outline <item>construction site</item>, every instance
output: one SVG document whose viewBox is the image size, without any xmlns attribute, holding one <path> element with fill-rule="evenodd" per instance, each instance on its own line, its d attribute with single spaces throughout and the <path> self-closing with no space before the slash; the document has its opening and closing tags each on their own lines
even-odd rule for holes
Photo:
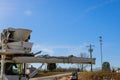
<svg viewBox="0 0 120 80">
<path fill-rule="evenodd" d="M 40 53 L 42 51 L 34 53 L 30 50 L 32 50 L 33 43 L 29 42 L 30 38 L 30 33 L 31 35 L 32 30 L 19 28 L 7 28 L 9 29 L 4 29 L 1 34 L 0 49 L 1 49 L 0 52 L 1 58 L 0 56 L 1 62 L 0 80 L 49 80 L 54 80 L 53 78 L 65 76 L 71 74 L 63 74 L 58 76 L 54 76 L 41 78 L 33 78 L 38 72 L 44 64 L 44 63 L 48 63 L 52 64 L 55 63 L 59 63 L 76 64 L 95 64 L 95 58 L 83 58 L 75 56 L 67 56 L 69 57 L 63 56 L 45 56 L 47 55 L 41 56 L 35 56 Z M 30 63 L 40 63 L 42 64 L 39 68 L 34 70 L 35 71 L 30 72 L 30 70 L 27 64 Z"/>
</svg>

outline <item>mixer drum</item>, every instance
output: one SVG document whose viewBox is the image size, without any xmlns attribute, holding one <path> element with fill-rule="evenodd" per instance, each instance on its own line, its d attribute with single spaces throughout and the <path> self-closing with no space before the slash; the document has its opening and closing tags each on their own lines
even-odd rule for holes
<svg viewBox="0 0 120 80">
<path fill-rule="evenodd" d="M 15 29 L 14 36 L 13 36 L 16 41 L 25 41 L 29 39 L 30 33 L 33 31 L 31 30 L 25 29 L 17 28 L 19 29 Z"/>
</svg>

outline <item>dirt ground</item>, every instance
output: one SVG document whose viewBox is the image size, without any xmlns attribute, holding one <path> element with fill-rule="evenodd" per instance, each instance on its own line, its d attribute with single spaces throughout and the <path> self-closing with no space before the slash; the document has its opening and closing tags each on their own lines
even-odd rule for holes
<svg viewBox="0 0 120 80">
<path fill-rule="evenodd" d="M 67 77 L 63 77 L 60 79 L 58 80 L 70 80 L 70 76 L 65 76 Z M 78 76 L 78 80 L 81 80 L 81 77 L 79 73 Z"/>
<path fill-rule="evenodd" d="M 50 76 L 60 74 L 64 74 L 68 72 L 51 72 L 43 73 L 45 72 L 41 72 L 34 77 L 35 78 L 39 77 Z M 67 77 L 63 77 L 57 80 L 70 80 L 70 76 L 65 76 Z M 71 73 L 72 73 L 72 72 L 71 71 Z"/>
<path fill-rule="evenodd" d="M 65 77 L 64 77 L 59 80 L 71 80 L 69 78 Z"/>
<path fill-rule="evenodd" d="M 43 73 L 45 72 L 40 72 L 34 77 L 41 77 L 54 75 L 68 73 L 66 72 L 49 72 Z"/>
</svg>

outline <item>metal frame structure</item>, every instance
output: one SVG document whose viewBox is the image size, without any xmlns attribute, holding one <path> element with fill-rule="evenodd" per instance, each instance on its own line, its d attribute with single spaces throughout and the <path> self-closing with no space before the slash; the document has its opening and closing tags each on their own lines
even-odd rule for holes
<svg viewBox="0 0 120 80">
<path fill-rule="evenodd" d="M 29 72 L 29 70 L 27 71 L 26 63 L 70 63 L 81 64 L 79 63 L 86 64 L 95 64 L 95 58 L 84 58 L 72 56 L 66 57 L 47 56 L 40 56 L 36 57 L 34 53 L 31 53 L 32 44 L 33 43 L 29 42 L 31 30 L 24 29 L 8 28 L 9 29 L 4 29 L 2 33 L 0 34 L 2 35 L 1 38 L 1 50 L 0 55 L 1 55 L 0 59 L 1 63 L 1 73 L 0 80 L 28 80 L 30 74 L 28 74 Z M 12 70 L 15 69 L 14 72 L 16 73 L 12 73 Z M 34 72 L 35 74 L 35 71 Z"/>
</svg>

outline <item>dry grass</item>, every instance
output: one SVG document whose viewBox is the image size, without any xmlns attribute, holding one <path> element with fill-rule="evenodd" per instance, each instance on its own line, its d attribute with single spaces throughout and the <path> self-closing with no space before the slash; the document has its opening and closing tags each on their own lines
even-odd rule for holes
<svg viewBox="0 0 120 80">
<path fill-rule="evenodd" d="M 82 72 L 78 73 L 78 80 L 120 80 L 120 73 L 104 72 Z M 38 72 L 40 73 L 35 76 L 36 77 L 48 76 L 60 74 L 64 74 L 66 72 Z M 58 80 L 70 80 L 68 76 L 64 77 Z"/>
<path fill-rule="evenodd" d="M 107 79 L 112 80 L 120 80 L 120 73 L 116 73 L 108 72 L 84 72 L 80 73 L 80 75 L 82 78 L 78 80 L 109 80 Z"/>
</svg>

